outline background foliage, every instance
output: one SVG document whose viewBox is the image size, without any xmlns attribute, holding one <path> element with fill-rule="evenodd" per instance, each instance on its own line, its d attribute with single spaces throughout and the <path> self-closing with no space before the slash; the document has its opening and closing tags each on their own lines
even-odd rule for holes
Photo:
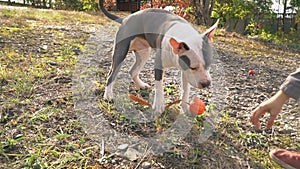
<svg viewBox="0 0 300 169">
<path fill-rule="evenodd" d="M 269 42 L 281 43 L 296 47 L 300 47 L 299 29 L 300 13 L 299 15 L 300 0 L 277 0 L 273 2 L 272 0 L 250 0 L 246 1 L 242 0 L 150 0 L 140 0 L 140 10 L 147 8 L 158 8 L 173 7 L 170 8 L 173 12 L 195 24 L 209 26 L 213 24 L 216 20 L 216 18 L 220 19 L 220 27 L 226 28 L 226 31 L 233 32 L 253 37 L 262 39 Z M 99 10 L 98 5 L 98 0 L 23 0 L 23 5 L 28 5 L 40 8 L 50 8 L 64 10 L 89 11 L 95 11 Z M 115 0 L 106 0 L 106 7 L 111 10 L 117 10 Z M 275 12 L 273 7 L 273 11 L 271 8 L 274 2 L 275 2 L 283 6 L 283 13 Z M 9 4 L 15 4 L 11 0 L 7 0 Z M 294 8 L 294 13 L 288 13 Z"/>
<path fill-rule="evenodd" d="M 242 0 L 150 0 L 140 0 L 140 9 L 151 8 L 160 8 L 171 7 L 173 12 L 195 24 L 209 26 L 213 24 L 216 20 L 216 18 L 220 19 L 220 26 L 230 32 L 236 32 L 240 34 L 262 39 L 266 41 L 285 44 L 294 47 L 300 48 L 299 26 L 300 16 L 299 10 L 300 6 L 300 0 L 277 0 L 273 2 L 270 0 L 250 0 L 246 1 Z M 98 0 L 23 0 L 22 4 L 40 8 L 50 8 L 64 10 L 89 11 L 98 11 Z M 283 13 L 275 12 L 273 6 L 273 10 L 271 10 L 272 4 L 275 2 L 284 6 Z M 106 0 L 106 7 L 111 10 L 117 10 L 115 0 Z M 9 4 L 15 4 L 11 0 L 7 0 Z M 294 9 L 294 13 L 289 13 L 290 9 Z"/>
</svg>

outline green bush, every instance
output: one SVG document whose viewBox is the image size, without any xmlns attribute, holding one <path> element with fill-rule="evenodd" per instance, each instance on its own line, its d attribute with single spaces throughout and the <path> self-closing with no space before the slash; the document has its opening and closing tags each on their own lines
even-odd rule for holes
<svg viewBox="0 0 300 169">
<path fill-rule="evenodd" d="M 56 9 L 69 10 L 86 11 L 94 11 L 98 9 L 98 7 L 97 3 L 93 0 L 56 0 L 53 4 L 53 8 Z"/>
</svg>

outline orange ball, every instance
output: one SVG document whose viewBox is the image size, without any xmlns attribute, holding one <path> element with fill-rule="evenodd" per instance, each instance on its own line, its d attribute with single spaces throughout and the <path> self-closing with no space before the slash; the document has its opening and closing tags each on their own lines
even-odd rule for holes
<svg viewBox="0 0 300 169">
<path fill-rule="evenodd" d="M 194 98 L 190 104 L 190 112 L 195 115 L 200 115 L 204 113 L 205 109 L 205 103 L 199 98 Z"/>
</svg>

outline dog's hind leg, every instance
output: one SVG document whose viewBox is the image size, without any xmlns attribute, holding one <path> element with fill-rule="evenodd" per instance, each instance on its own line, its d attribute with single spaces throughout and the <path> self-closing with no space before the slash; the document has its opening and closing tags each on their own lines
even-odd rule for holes
<svg viewBox="0 0 300 169">
<path fill-rule="evenodd" d="M 115 79 L 118 73 L 127 54 L 129 49 L 130 43 L 133 38 L 129 37 L 130 38 L 127 38 L 118 42 L 115 42 L 112 65 L 109 73 L 106 85 L 105 92 L 103 97 L 106 99 L 113 99 L 113 87 Z"/>
<path fill-rule="evenodd" d="M 135 62 L 130 71 L 131 76 L 137 87 L 142 89 L 149 88 L 150 86 L 139 78 L 139 74 L 142 69 L 146 63 L 150 55 L 151 49 L 147 41 L 141 38 L 135 38 L 131 44 L 130 50 L 133 50 L 136 58 Z"/>
</svg>

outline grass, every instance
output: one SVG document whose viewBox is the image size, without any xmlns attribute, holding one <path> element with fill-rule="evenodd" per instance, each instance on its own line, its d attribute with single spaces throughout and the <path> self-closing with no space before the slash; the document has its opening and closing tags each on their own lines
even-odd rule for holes
<svg viewBox="0 0 300 169">
<path fill-rule="evenodd" d="M 72 77 L 73 68 L 76 63 L 76 54 L 72 51 L 75 49 L 83 50 L 84 43 L 88 37 L 88 33 L 82 31 L 83 27 L 87 27 L 92 24 L 104 24 L 104 21 L 93 15 L 85 13 L 66 11 L 38 10 L 37 9 L 23 10 L 0 9 L 1 13 L 0 15 L 1 23 L 0 35 L 2 39 L 0 55 L 0 76 L 1 92 L 0 121 L 1 125 L 0 160 L 1 167 L 8 168 L 14 167 L 19 168 L 59 168 L 75 166 L 87 166 L 93 164 L 87 162 L 95 155 L 98 148 L 96 145 L 86 144 L 90 141 L 83 133 L 76 135 L 77 132 L 82 132 L 80 123 L 76 117 L 76 113 L 72 116 L 67 115 L 66 112 L 72 109 L 72 94 L 69 89 L 70 85 L 63 82 L 64 78 L 68 79 Z M 73 27 L 75 35 L 70 34 L 66 27 Z M 60 28 L 56 26 L 62 26 L 65 28 Z M 60 93 L 54 96 L 53 93 Z"/>
<path fill-rule="evenodd" d="M 51 24 L 58 26 L 70 24 L 79 26 L 75 24 L 104 24 L 107 19 L 103 18 L 95 17 L 96 13 L 95 14 L 91 13 L 78 12 L 72 11 L 59 11 L 38 9 L 36 10 L 21 10 L 1 9 L 2 14 L 1 15 L 2 19 L 11 20 L 7 22 L 4 21 L 5 25 L 10 26 L 14 26 L 18 27 L 22 26 L 26 27 L 27 26 L 43 25 L 43 24 L 47 23 L 47 25 L 53 25 Z M 29 26 L 27 29 L 30 28 Z M 10 22 L 13 21 L 15 22 Z"/>
<path fill-rule="evenodd" d="M 103 152 L 103 147 L 86 133 L 74 109 L 74 99 L 71 92 L 72 75 L 77 61 L 77 56 L 73 49 L 84 50 L 85 43 L 89 36 L 88 28 L 97 28 L 97 26 L 106 24 L 108 20 L 96 14 L 70 11 L 58 11 L 33 9 L 25 10 L 0 9 L 0 49 L 0 163 L 0 168 L 113 168 L 117 166 L 132 168 L 138 164 L 125 163 L 107 152 Z M 148 161 L 156 161 L 157 165 L 162 164 L 175 167 L 181 156 L 190 157 L 185 162 L 191 165 L 198 165 L 199 160 L 207 158 L 215 152 L 231 162 L 236 162 L 228 157 L 243 154 L 242 158 L 255 161 L 253 165 L 258 165 L 267 168 L 279 168 L 279 166 L 270 160 L 267 156 L 269 146 L 264 146 L 268 141 L 272 143 L 272 139 L 266 135 L 258 134 L 252 131 L 245 131 L 240 123 L 233 118 L 225 111 L 218 127 L 218 131 L 213 137 L 213 141 L 193 149 L 191 154 L 184 154 L 185 151 L 175 150 L 169 155 L 161 157 L 149 157 Z M 259 62 L 258 57 L 271 57 L 270 64 L 274 66 L 279 65 L 281 61 L 295 67 L 296 63 L 291 63 L 283 57 L 293 57 L 297 52 L 288 50 L 281 57 L 278 53 L 282 50 L 267 45 L 263 45 L 259 42 L 243 38 L 237 35 L 220 31 L 215 39 L 219 42 L 226 42 L 224 48 L 231 52 L 240 54 L 252 61 L 262 64 L 268 64 Z M 115 111 L 115 107 L 110 102 L 99 102 L 99 107 L 107 112 L 109 118 L 133 130 L 139 127 L 134 120 L 130 121 L 126 116 Z M 164 114 L 157 124 L 147 124 L 141 127 L 156 128 L 167 128 L 173 119 L 169 118 L 172 111 Z M 296 150 L 300 150 L 300 145 L 286 135 L 282 135 L 280 147 L 286 147 L 290 145 Z M 178 95 L 178 88 L 173 85 L 163 88 L 168 95 Z M 204 116 L 198 116 L 193 122 L 199 126 L 203 126 Z M 95 82 L 98 87 L 98 93 L 103 93 L 104 81 Z M 102 76 L 106 70 L 100 69 L 97 73 Z M 140 95 L 146 95 L 148 91 L 141 91 Z M 125 105 L 133 105 L 131 101 Z M 134 105 L 143 109 L 145 107 Z M 267 55 L 265 51 L 270 51 Z M 210 105 L 212 110 L 214 105 Z"/>
</svg>

